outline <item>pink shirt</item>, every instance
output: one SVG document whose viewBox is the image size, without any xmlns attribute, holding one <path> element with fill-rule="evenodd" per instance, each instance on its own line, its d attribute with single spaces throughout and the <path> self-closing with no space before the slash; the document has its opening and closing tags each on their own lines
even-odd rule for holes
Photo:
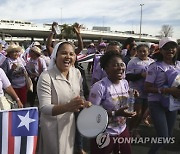
<svg viewBox="0 0 180 154">
<path fill-rule="evenodd" d="M 4 96 L 3 88 L 4 89 L 5 89 L 11 85 L 11 84 L 4 71 L 2 71 L 4 70 L 0 68 L 0 97 L 3 96 Z"/>
</svg>

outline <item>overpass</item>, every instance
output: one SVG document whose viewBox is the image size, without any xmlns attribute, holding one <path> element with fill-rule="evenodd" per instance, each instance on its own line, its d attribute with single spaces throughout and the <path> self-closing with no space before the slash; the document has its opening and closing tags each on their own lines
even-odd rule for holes
<svg viewBox="0 0 180 154">
<path fill-rule="evenodd" d="M 49 34 L 51 26 L 50 24 L 35 24 L 31 22 L 27 22 L 12 20 L 0 20 L 0 34 L 1 34 L 3 39 L 6 39 L 6 36 L 11 38 L 18 37 L 21 41 L 22 39 L 22 37 L 31 39 L 36 38 L 40 38 L 46 40 Z M 128 34 L 123 32 L 107 31 L 91 30 L 85 29 L 81 29 L 81 33 L 83 40 L 107 40 L 107 41 L 112 40 L 122 41 L 129 37 L 132 37 L 136 39 L 137 40 L 139 40 L 139 35 L 137 34 Z M 160 38 L 147 35 L 145 37 L 142 33 L 141 37 L 141 41 L 158 43 L 157 42 L 160 40 L 158 39 Z"/>
</svg>

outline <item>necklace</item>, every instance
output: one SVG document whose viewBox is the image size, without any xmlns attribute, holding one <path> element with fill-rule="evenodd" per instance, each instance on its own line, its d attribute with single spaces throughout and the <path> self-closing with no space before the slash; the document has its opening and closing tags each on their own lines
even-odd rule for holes
<svg viewBox="0 0 180 154">
<path fill-rule="evenodd" d="M 118 91 L 113 83 L 111 81 L 114 90 L 115 90 L 116 95 L 118 100 L 118 102 L 113 103 L 114 105 L 114 110 L 116 110 L 123 106 L 124 105 L 125 97 L 123 94 L 123 91 L 121 81 L 120 81 L 118 85 L 118 89 L 120 86 L 120 92 L 122 93 L 121 97 L 118 92 Z"/>
<path fill-rule="evenodd" d="M 124 94 L 123 91 L 122 83 L 120 79 L 120 82 L 117 84 L 116 84 L 116 85 L 111 82 L 112 86 L 114 90 L 118 100 L 114 102 L 112 100 L 112 102 L 114 106 L 113 110 L 115 110 L 113 111 L 120 109 L 125 103 L 123 102 L 128 102 L 124 100 L 128 100 L 127 99 Z M 124 125 L 126 122 L 125 117 L 120 117 L 122 116 L 115 117 L 113 116 L 109 118 L 109 125 L 112 127 L 118 127 Z M 115 86 L 117 85 L 117 87 Z M 119 88 L 119 92 L 118 90 Z"/>
</svg>

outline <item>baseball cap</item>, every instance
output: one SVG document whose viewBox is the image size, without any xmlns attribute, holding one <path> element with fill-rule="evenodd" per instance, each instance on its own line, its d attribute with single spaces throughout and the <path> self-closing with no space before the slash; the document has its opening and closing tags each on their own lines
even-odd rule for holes
<svg viewBox="0 0 180 154">
<path fill-rule="evenodd" d="M 174 42 L 177 46 L 177 40 L 175 38 L 169 37 L 166 37 L 162 38 L 159 42 L 159 48 L 161 48 L 166 44 L 169 42 Z"/>
<path fill-rule="evenodd" d="M 106 47 L 106 43 L 104 42 L 102 42 L 98 45 L 101 47 Z"/>
<path fill-rule="evenodd" d="M 90 43 L 90 46 L 94 46 L 94 43 Z"/>
</svg>

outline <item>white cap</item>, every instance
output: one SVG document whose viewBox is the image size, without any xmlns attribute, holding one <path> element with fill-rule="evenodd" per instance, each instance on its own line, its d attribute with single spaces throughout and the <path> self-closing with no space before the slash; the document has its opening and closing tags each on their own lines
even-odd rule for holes
<svg viewBox="0 0 180 154">
<path fill-rule="evenodd" d="M 166 43 L 171 42 L 175 42 L 173 43 L 177 44 L 177 40 L 174 38 L 169 37 L 166 37 L 162 38 L 159 42 L 159 48 L 162 48 Z"/>
<path fill-rule="evenodd" d="M 32 46 L 40 46 L 40 43 L 37 41 L 36 41 L 32 43 Z"/>
</svg>

